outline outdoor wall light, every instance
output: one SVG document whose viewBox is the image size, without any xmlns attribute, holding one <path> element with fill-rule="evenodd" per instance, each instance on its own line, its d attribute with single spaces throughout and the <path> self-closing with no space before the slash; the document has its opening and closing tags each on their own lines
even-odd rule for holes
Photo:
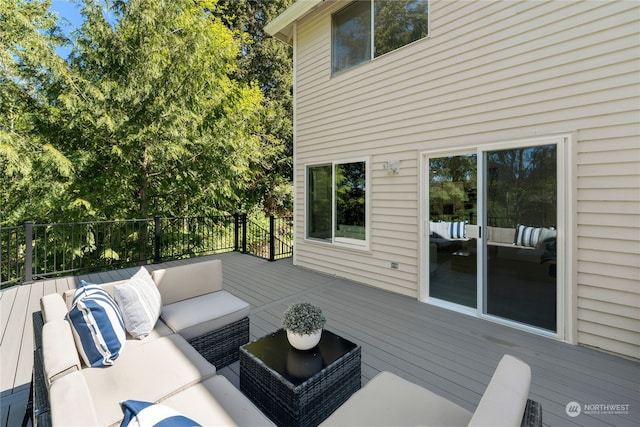
<svg viewBox="0 0 640 427">
<path fill-rule="evenodd" d="M 396 160 L 392 161 L 387 161 L 383 166 L 385 170 L 387 170 L 388 175 L 389 174 L 398 174 L 400 169 L 400 160 Z"/>
</svg>

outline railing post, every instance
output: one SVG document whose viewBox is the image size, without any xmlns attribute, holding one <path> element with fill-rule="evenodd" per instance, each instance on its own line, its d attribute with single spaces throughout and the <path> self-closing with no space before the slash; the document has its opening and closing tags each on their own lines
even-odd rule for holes
<svg viewBox="0 0 640 427">
<path fill-rule="evenodd" d="M 239 226 L 240 224 L 239 219 L 239 215 L 236 211 L 236 213 L 234 213 L 234 251 L 239 251 Z"/>
<path fill-rule="evenodd" d="M 24 272 L 23 283 L 31 283 L 33 280 L 33 221 L 25 221 L 25 257 Z"/>
<path fill-rule="evenodd" d="M 156 215 L 154 218 L 154 263 L 161 263 L 161 239 L 162 235 L 161 228 L 161 217 Z"/>
<path fill-rule="evenodd" d="M 243 213 L 242 218 L 242 253 L 247 253 L 247 215 Z"/>
<path fill-rule="evenodd" d="M 269 261 L 274 261 L 275 259 L 275 219 L 273 215 L 270 215 L 269 220 Z"/>
</svg>

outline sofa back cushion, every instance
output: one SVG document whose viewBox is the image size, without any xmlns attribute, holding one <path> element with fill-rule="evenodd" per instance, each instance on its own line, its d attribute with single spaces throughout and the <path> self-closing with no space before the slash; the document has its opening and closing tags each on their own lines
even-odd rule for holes
<svg viewBox="0 0 640 427">
<path fill-rule="evenodd" d="M 126 339 L 126 333 L 121 315 L 118 306 L 111 296 L 99 286 L 82 282 L 80 286 L 76 291 L 71 309 L 67 315 L 67 319 L 71 325 L 77 349 L 85 364 L 94 367 L 112 365 L 124 346 Z"/>
<path fill-rule="evenodd" d="M 497 367 L 471 419 L 468 426 L 512 426 L 516 427 L 521 425 L 522 420 L 528 398 L 531 376 L 531 371 L 528 365 L 515 357 L 508 355 L 504 355 Z"/>
<path fill-rule="evenodd" d="M 486 229 L 486 235 L 485 237 L 488 242 L 505 244 L 514 245 L 516 231 L 515 228 L 507 228 L 488 226 Z"/>
<path fill-rule="evenodd" d="M 165 305 L 192 298 L 221 290 L 223 281 L 222 272 L 222 264 L 221 260 L 210 260 L 172 267 L 164 269 L 156 270 L 152 272 L 152 277 L 158 288 L 162 297 L 163 304 Z"/>
<path fill-rule="evenodd" d="M 63 299 L 67 307 L 67 311 L 71 309 L 73 302 L 77 289 L 88 282 L 81 280 L 80 284 L 78 284 L 76 289 L 71 289 L 63 292 Z M 120 284 L 123 284 L 127 282 L 127 280 L 121 280 L 117 281 L 98 284 L 93 285 L 98 286 L 104 290 L 113 298 L 114 294 L 114 287 Z"/>
</svg>

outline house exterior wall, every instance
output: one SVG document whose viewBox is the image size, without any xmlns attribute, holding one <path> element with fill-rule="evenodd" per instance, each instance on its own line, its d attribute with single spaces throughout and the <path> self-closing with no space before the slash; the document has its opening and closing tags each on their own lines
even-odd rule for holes
<svg viewBox="0 0 640 427">
<path fill-rule="evenodd" d="M 568 340 L 640 359 L 640 108 L 640 49 L 639 45 L 640 3 L 632 1 L 475 2 L 430 0 L 430 36 L 337 75 L 331 75 L 331 15 L 349 2 L 326 2 L 298 21 L 294 30 L 295 82 L 295 264 L 417 298 L 420 291 L 420 207 L 421 153 L 428 150 L 450 149 L 568 133 L 574 135 L 570 182 L 575 200 L 570 213 L 575 232 L 571 247 L 569 295 L 575 308 L 574 329 Z M 305 167 L 310 164 L 354 158 L 370 158 L 370 250 L 346 249 L 305 239 Z M 389 160 L 400 160 L 399 174 L 388 174 L 383 166 Z M 391 268 L 391 262 L 398 262 L 398 269 Z"/>
</svg>

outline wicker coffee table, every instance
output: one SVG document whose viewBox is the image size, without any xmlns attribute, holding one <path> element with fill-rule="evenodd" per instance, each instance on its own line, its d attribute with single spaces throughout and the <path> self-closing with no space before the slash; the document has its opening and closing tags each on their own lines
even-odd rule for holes
<svg viewBox="0 0 640 427">
<path fill-rule="evenodd" d="M 325 329 L 320 342 L 313 350 L 299 351 L 290 346 L 287 340 L 285 331 L 281 330 L 240 347 L 240 390 L 247 396 L 273 421 L 280 426 L 316 426 L 330 415 L 356 391 L 361 388 L 361 347 Z"/>
</svg>

